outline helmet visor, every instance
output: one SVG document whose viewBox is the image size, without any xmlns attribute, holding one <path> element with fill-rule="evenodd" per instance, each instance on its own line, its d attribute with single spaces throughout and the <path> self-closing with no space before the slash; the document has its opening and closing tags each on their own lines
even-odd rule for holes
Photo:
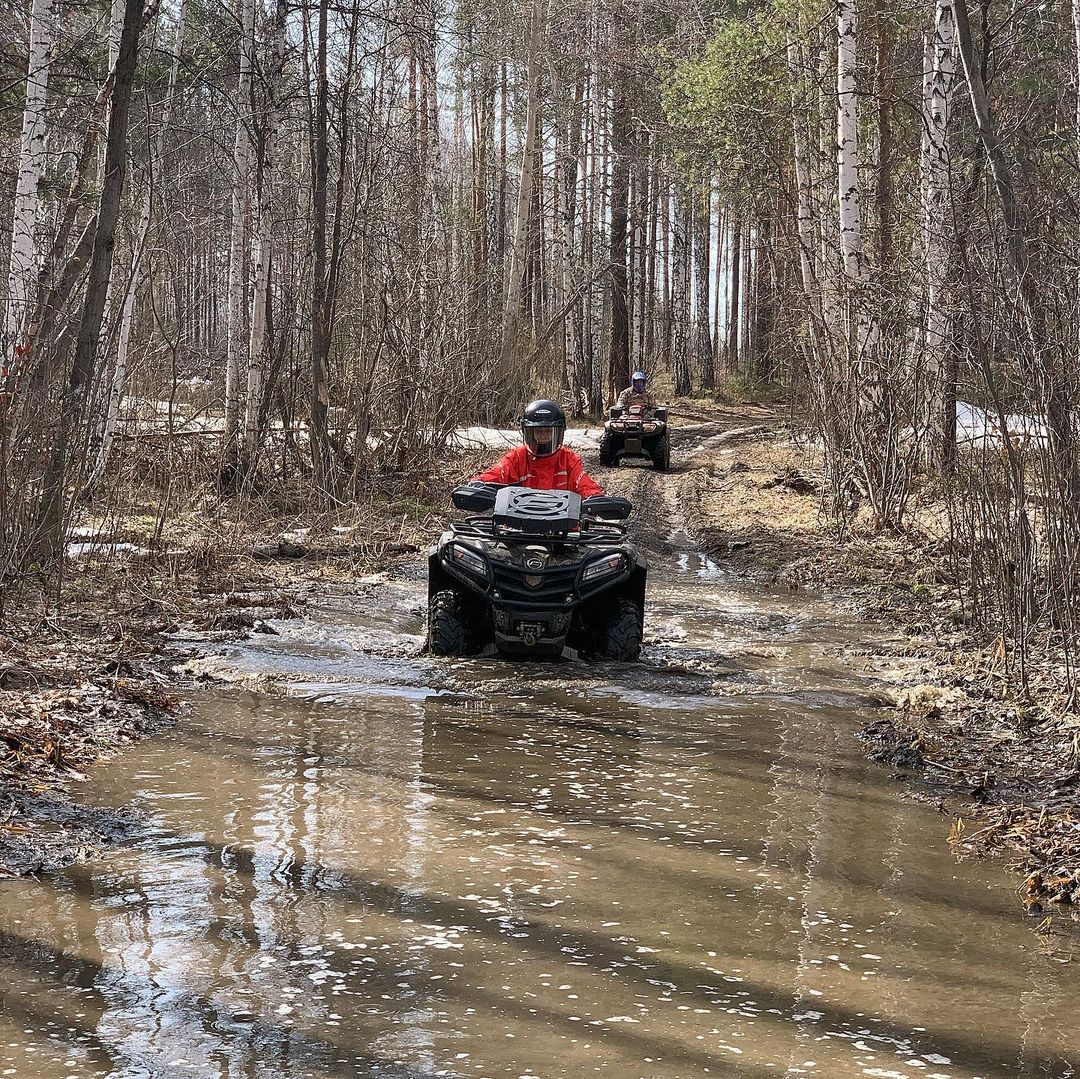
<svg viewBox="0 0 1080 1079">
<path fill-rule="evenodd" d="M 644 391 L 646 384 L 646 379 L 643 375 L 639 377 L 634 377 L 631 383 L 632 389 L 636 392 L 640 393 Z"/>
<path fill-rule="evenodd" d="M 523 429 L 524 442 L 529 451 L 535 455 L 541 457 L 553 454 L 561 447 L 564 436 L 564 429 L 553 426 L 528 426 Z"/>
</svg>

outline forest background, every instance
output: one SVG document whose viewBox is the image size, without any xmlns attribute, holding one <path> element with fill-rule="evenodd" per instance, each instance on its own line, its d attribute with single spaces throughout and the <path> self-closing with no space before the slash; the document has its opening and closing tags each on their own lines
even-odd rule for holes
<svg viewBox="0 0 1080 1079">
<path fill-rule="evenodd" d="M 777 394 L 822 456 L 822 511 L 842 541 L 858 512 L 872 530 L 908 530 L 921 492 L 935 497 L 952 587 L 965 613 L 1021 676 L 1032 642 L 1060 657 L 1060 691 L 1073 700 L 1076 661 L 1080 446 L 1073 402 L 1080 365 L 1080 6 L 1009 0 L 923 2 L 631 0 L 113 0 L 6 0 L 0 12 L 0 571 L 5 587 L 60 566 L 71 527 L 89 513 L 153 500 L 161 524 L 209 489 L 225 500 L 252 495 L 312 508 L 365 497 L 381 485 L 415 486 L 462 424 L 507 424 L 530 394 L 560 396 L 577 416 L 595 416 L 636 367 L 670 379 L 675 394 Z"/>
</svg>

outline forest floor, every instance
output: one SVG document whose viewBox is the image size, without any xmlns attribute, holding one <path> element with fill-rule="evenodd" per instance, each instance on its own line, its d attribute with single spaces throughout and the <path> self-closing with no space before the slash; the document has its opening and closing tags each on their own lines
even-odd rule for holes
<svg viewBox="0 0 1080 1079">
<path fill-rule="evenodd" d="M 822 463 L 813 445 L 793 437 L 781 410 L 766 405 L 686 400 L 674 406 L 673 469 L 664 479 L 689 530 L 709 556 L 733 574 L 827 595 L 859 617 L 886 623 L 896 644 L 867 650 L 865 661 L 893 706 L 861 734 L 869 755 L 908 783 L 909 795 L 931 800 L 952 818 L 952 838 L 961 853 L 1001 855 L 1024 876 L 1022 899 L 1032 914 L 1053 903 L 1080 905 L 1079 725 L 1065 713 L 1052 655 L 1028 668 L 1029 697 L 1023 697 L 993 642 L 983 640 L 964 622 L 934 499 L 915 500 L 912 526 L 905 535 L 873 529 L 869 514 L 853 513 L 842 541 L 822 510 Z M 160 528 L 151 506 L 109 521 L 86 518 L 60 591 L 24 587 L 0 629 L 0 875 L 20 876 L 62 866 L 126 834 L 128 821 L 83 812 L 72 795 L 90 765 L 169 723 L 178 710 L 176 666 L 199 641 L 275 632 L 275 621 L 302 616 L 306 594 L 321 581 L 354 579 L 396 560 L 413 560 L 446 521 L 446 492 L 497 451 L 480 448 L 451 457 L 431 476 L 378 488 L 365 503 L 314 515 L 299 501 L 291 511 L 269 503 L 238 509 L 210 497 Z M 592 468 L 594 427 L 581 435 L 587 467 Z"/>
</svg>

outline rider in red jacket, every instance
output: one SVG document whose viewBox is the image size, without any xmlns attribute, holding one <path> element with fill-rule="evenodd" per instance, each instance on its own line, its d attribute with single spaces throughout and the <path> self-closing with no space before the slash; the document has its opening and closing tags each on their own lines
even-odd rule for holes
<svg viewBox="0 0 1080 1079">
<path fill-rule="evenodd" d="M 557 403 L 546 399 L 531 402 L 525 409 L 522 422 L 523 444 L 511 450 L 492 466 L 473 477 L 473 481 L 507 484 L 542 490 L 574 490 L 584 498 L 604 494 L 603 490 L 586 472 L 580 458 L 574 451 L 562 446 L 566 425 L 565 413 Z"/>
</svg>

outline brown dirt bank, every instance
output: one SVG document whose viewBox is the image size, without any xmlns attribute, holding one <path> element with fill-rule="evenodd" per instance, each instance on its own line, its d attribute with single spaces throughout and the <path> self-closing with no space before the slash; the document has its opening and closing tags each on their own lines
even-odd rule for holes
<svg viewBox="0 0 1080 1079">
<path fill-rule="evenodd" d="M 874 529 L 866 512 L 856 511 L 842 540 L 821 509 L 821 456 L 812 444 L 794 438 L 782 410 L 755 406 L 709 406 L 695 400 L 678 409 L 680 490 L 687 520 L 715 560 L 741 574 L 830 594 L 865 617 L 884 621 L 903 638 L 895 648 L 865 661 L 884 682 L 896 708 L 861 734 L 869 756 L 890 767 L 892 776 L 910 783 L 910 792 L 948 808 L 953 818 L 952 839 L 959 853 L 997 856 L 1025 877 L 1019 891 L 1030 914 L 1042 914 L 1050 903 L 1058 913 L 1080 920 L 1080 723 L 1065 696 L 1063 671 L 1052 649 L 1028 659 L 1026 695 L 1000 643 L 972 628 L 958 594 L 940 504 L 931 489 L 915 491 L 910 529 L 903 536 Z"/>
</svg>

